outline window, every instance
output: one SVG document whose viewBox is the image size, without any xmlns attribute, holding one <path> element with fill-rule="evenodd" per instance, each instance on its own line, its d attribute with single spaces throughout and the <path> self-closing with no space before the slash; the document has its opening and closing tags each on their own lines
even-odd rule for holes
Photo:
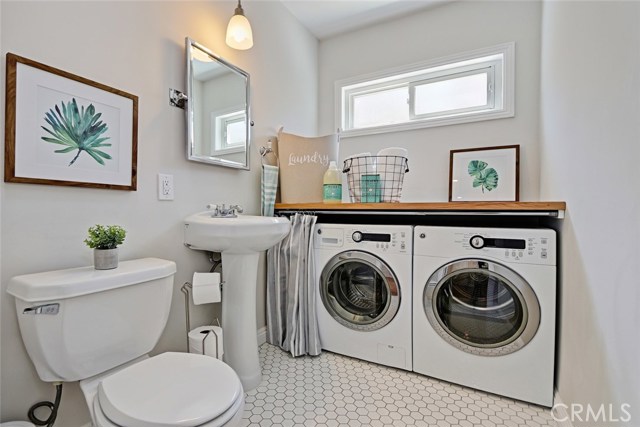
<svg viewBox="0 0 640 427">
<path fill-rule="evenodd" d="M 513 85 L 514 43 L 502 45 L 391 70 L 336 82 L 337 124 L 344 137 L 494 119 L 514 116 Z"/>
<path fill-rule="evenodd" d="M 211 115 L 212 140 L 213 152 L 216 154 L 224 154 L 244 151 L 244 146 L 246 138 L 246 118 L 244 110 L 231 109 L 233 111 L 213 112 Z"/>
</svg>

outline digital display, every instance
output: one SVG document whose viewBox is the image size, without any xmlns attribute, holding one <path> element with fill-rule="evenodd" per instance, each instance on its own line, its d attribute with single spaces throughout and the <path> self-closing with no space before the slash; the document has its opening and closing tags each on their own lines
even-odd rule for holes
<svg viewBox="0 0 640 427">
<path fill-rule="evenodd" d="M 364 233 L 363 233 L 362 234 L 362 240 L 364 241 L 385 242 L 390 242 L 391 240 L 391 235 L 389 234 Z"/>
<path fill-rule="evenodd" d="M 322 241 L 323 243 L 330 244 L 338 244 L 339 242 L 340 241 L 336 238 L 324 238 L 323 236 Z"/>
<path fill-rule="evenodd" d="M 489 238 L 485 238 L 485 247 L 490 247 L 510 249 L 519 249 L 524 250 L 526 247 L 526 241 L 518 239 L 511 239 Z"/>
</svg>

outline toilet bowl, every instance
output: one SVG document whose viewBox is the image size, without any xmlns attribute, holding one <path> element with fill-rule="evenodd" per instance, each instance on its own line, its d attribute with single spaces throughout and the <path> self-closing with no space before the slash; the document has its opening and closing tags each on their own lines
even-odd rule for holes
<svg viewBox="0 0 640 427">
<path fill-rule="evenodd" d="M 216 358 L 197 354 L 168 352 L 151 357 L 147 354 L 155 347 L 169 317 L 176 264 L 170 261 L 152 258 L 122 261 L 117 269 L 100 271 L 87 267 L 18 276 L 10 280 L 7 292 L 15 297 L 20 331 L 28 353 L 41 379 L 47 382 L 79 382 L 95 427 L 233 427 L 241 421 L 244 405 L 244 392 L 239 378 L 232 368 Z M 14 427 L 34 427 L 29 424 L 8 425 Z"/>
</svg>

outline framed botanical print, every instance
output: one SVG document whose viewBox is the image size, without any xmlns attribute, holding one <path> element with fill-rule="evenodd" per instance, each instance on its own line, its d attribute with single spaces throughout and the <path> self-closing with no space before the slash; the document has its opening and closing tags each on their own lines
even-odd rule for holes
<svg viewBox="0 0 640 427">
<path fill-rule="evenodd" d="M 5 182 L 40 184 L 130 190 L 136 190 L 138 97 L 122 91 L 14 54 L 8 53 L 7 58 L 6 113 L 5 132 Z"/>
<path fill-rule="evenodd" d="M 449 182 L 449 201 L 457 202 L 464 201 L 519 201 L 519 145 L 510 145 L 508 146 L 500 146 L 455 150 L 451 150 L 450 155 Z"/>
</svg>

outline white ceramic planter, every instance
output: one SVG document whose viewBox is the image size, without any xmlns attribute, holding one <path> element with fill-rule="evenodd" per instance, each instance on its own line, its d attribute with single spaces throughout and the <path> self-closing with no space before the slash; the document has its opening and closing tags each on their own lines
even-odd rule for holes
<svg viewBox="0 0 640 427">
<path fill-rule="evenodd" d="M 107 270 L 114 269 L 118 267 L 118 247 L 113 249 L 94 249 L 94 268 L 97 270 Z"/>
</svg>

